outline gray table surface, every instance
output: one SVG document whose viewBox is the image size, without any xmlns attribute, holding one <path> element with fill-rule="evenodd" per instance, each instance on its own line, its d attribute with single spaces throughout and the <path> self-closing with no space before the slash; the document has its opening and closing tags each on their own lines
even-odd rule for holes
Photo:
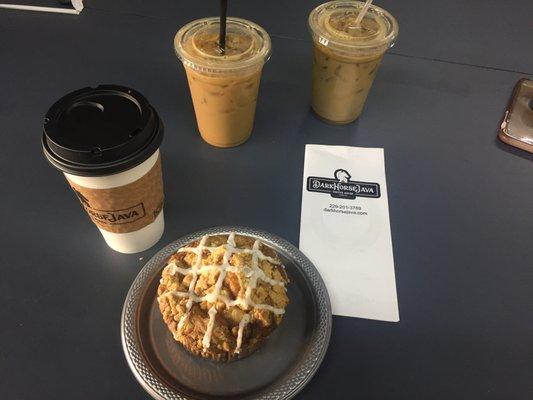
<svg viewBox="0 0 533 400">
<path fill-rule="evenodd" d="M 231 1 L 230 14 L 256 20 L 272 33 L 274 53 L 264 70 L 254 134 L 249 142 L 236 149 L 222 150 L 211 147 L 199 139 L 184 73 L 172 50 L 172 36 L 184 22 L 218 12 L 214 1 L 86 0 L 87 8 L 79 17 L 0 10 L 0 185 L 2 189 L 0 218 L 0 399 L 148 399 L 125 364 L 119 336 L 120 313 L 127 290 L 145 260 L 166 243 L 189 232 L 213 225 L 236 224 L 261 228 L 298 243 L 304 145 L 308 143 L 335 144 L 385 148 L 392 231 L 401 322 L 397 324 L 335 317 L 331 344 L 321 369 L 297 399 L 530 399 L 533 392 L 533 156 L 499 143 L 495 138 L 502 114 L 515 81 L 533 74 L 532 1 L 384 1 L 380 3 L 397 16 L 401 27 L 398 43 L 385 58 L 362 117 L 350 126 L 334 127 L 318 121 L 309 110 L 311 48 L 305 25 L 306 14 L 318 1 Z M 156 106 L 167 128 L 162 150 L 166 197 L 165 214 L 167 225 L 163 238 L 154 248 L 136 255 L 123 255 L 110 250 L 88 220 L 60 174 L 43 160 L 39 143 L 43 117 L 49 105 L 70 90 L 100 83 L 117 83 L 137 88 Z"/>
</svg>

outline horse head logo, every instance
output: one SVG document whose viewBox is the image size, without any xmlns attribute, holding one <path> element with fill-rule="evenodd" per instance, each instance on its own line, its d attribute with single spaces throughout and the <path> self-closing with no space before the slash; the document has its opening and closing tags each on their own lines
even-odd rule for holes
<svg viewBox="0 0 533 400">
<path fill-rule="evenodd" d="M 334 175 L 335 177 L 339 182 L 346 183 L 350 180 L 351 176 L 346 170 L 342 169 L 339 169 L 335 171 Z"/>
</svg>

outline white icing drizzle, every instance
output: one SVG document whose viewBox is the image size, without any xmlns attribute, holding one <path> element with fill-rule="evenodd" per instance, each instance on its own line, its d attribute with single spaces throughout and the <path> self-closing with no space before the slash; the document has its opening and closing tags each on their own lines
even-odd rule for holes
<svg viewBox="0 0 533 400">
<path fill-rule="evenodd" d="M 245 293 L 245 309 L 248 309 L 252 303 L 251 296 L 253 290 L 257 284 L 257 280 L 259 276 L 258 267 L 258 253 L 260 241 L 256 240 L 253 245 L 252 262 L 252 274 L 249 281 L 248 286 Z"/>
<path fill-rule="evenodd" d="M 259 250 L 257 252 L 259 260 L 266 260 L 274 265 L 282 265 L 279 261 L 264 254 Z M 253 254 L 255 250 L 245 248 L 241 249 L 235 247 L 233 253 L 242 253 Z M 180 249 L 176 252 L 195 252 L 197 248 L 189 247 L 185 247 Z M 219 248 L 216 246 L 206 246 L 202 249 L 212 252 Z"/>
<path fill-rule="evenodd" d="M 178 323 L 177 332 L 180 332 L 182 328 L 184 323 L 188 316 L 193 304 L 193 296 L 197 297 L 195 293 L 195 288 L 198 278 L 198 268 L 201 264 L 202 260 L 202 256 L 205 244 L 207 240 L 207 236 L 204 236 L 201 240 L 198 247 L 193 252 L 197 255 L 195 262 L 191 268 L 189 272 L 192 276 L 191 282 L 190 282 L 188 290 L 188 296 L 189 298 L 186 304 L 186 311 Z"/>
<path fill-rule="evenodd" d="M 286 284 L 284 282 L 275 280 L 267 276 L 262 269 L 258 268 L 257 272 L 258 278 L 274 286 L 275 285 L 283 286 Z M 229 265 L 226 266 L 226 272 L 237 273 L 243 271 L 248 279 L 253 275 L 254 271 L 248 267 L 241 268 Z M 177 266 L 176 264 L 172 263 L 167 266 L 170 275 L 175 275 L 177 272 L 183 275 L 187 275 L 191 273 L 191 269 L 183 268 Z M 197 271 L 197 275 L 202 273 L 220 269 L 220 265 L 203 265 Z"/>
<path fill-rule="evenodd" d="M 241 348 L 244 329 L 249 322 L 250 320 L 250 316 L 249 314 L 245 314 L 242 318 L 239 323 L 237 340 L 236 343 L 235 353 L 240 353 Z"/>
<path fill-rule="evenodd" d="M 222 264 L 221 263 L 218 279 L 212 292 L 205 296 L 207 301 L 214 304 L 209 311 L 209 317 L 210 317 L 206 331 L 203 338 L 202 344 L 205 349 L 210 347 L 210 343 L 216 315 L 217 313 L 216 306 L 226 274 L 226 270 L 229 265 L 229 260 L 235 248 L 234 233 L 231 233 L 228 238 Z"/>
<path fill-rule="evenodd" d="M 221 295 L 220 294 L 216 301 L 222 301 L 228 308 L 234 306 L 239 306 L 244 307 L 248 305 L 253 308 L 261 309 L 265 309 L 272 312 L 277 315 L 284 314 L 285 310 L 271 306 L 267 304 L 258 304 L 252 301 L 247 304 L 244 298 L 238 298 L 234 300 L 230 300 L 227 296 Z M 159 297 L 168 296 L 174 296 L 187 298 L 190 294 L 188 292 L 172 291 L 163 294 Z M 199 303 L 203 301 L 207 301 L 210 302 L 209 294 L 204 296 L 198 296 L 193 293 L 192 298 L 194 302 Z"/>
<path fill-rule="evenodd" d="M 209 348 L 217 314 L 216 303 L 221 300 L 227 307 L 239 306 L 245 310 L 252 308 L 268 310 L 276 315 L 284 314 L 284 309 L 274 307 L 268 304 L 256 304 L 251 298 L 253 290 L 257 285 L 257 281 L 261 280 L 273 286 L 278 285 L 284 287 L 286 283 L 268 277 L 259 266 L 259 260 L 265 260 L 274 265 L 283 266 L 280 262 L 262 253 L 260 249 L 261 241 L 255 240 L 252 249 L 246 249 L 237 248 L 235 242 L 235 233 L 231 233 L 228 237 L 225 247 L 225 251 L 221 265 L 201 265 L 203 252 L 206 250 L 212 252 L 220 247 L 204 246 L 209 236 L 204 236 L 197 247 L 186 247 L 179 249 L 177 253 L 186 252 L 196 254 L 197 258 L 191 268 L 181 268 L 174 263 L 167 265 L 166 269 L 171 276 L 177 273 L 184 275 L 193 275 L 187 292 L 177 291 L 168 292 L 159 297 L 157 301 L 161 301 L 163 296 L 176 296 L 188 299 L 185 312 L 178 322 L 177 332 L 180 332 L 189 314 L 193 304 L 205 301 L 213 304 L 208 312 L 209 319 L 202 343 L 204 351 Z M 244 297 L 238 297 L 233 301 L 221 293 L 224 280 L 228 272 L 237 273 L 243 271 L 248 280 L 248 284 Z M 220 271 L 216 284 L 211 292 L 203 296 L 196 295 L 195 289 L 200 273 L 210 271 Z M 242 268 L 233 266 L 228 263 L 234 253 L 246 253 L 252 255 L 252 263 L 251 267 L 246 266 Z M 239 353 L 241 349 L 244 330 L 251 319 L 250 314 L 246 314 L 240 319 L 235 353 Z"/>
<path fill-rule="evenodd" d="M 215 319 L 217 312 L 216 307 L 214 304 L 210 309 L 208 313 L 209 315 L 209 319 L 205 334 L 204 335 L 202 342 L 203 348 L 206 349 L 210 347 L 210 344 L 212 332 L 214 327 Z"/>
</svg>

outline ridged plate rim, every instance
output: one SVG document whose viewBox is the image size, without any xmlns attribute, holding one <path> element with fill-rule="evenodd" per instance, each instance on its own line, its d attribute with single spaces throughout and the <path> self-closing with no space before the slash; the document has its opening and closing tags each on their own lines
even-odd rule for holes
<svg viewBox="0 0 533 400">
<path fill-rule="evenodd" d="M 305 355 L 299 361 L 298 365 L 292 371 L 275 382 L 264 392 L 253 400 L 287 400 L 292 398 L 305 387 L 317 371 L 326 353 L 331 336 L 332 318 L 330 299 L 325 285 L 317 269 L 303 253 L 289 242 L 276 235 L 258 229 L 236 226 L 222 226 L 205 229 L 186 235 L 174 241 L 155 254 L 140 271 L 129 289 L 123 307 L 121 321 L 121 337 L 123 349 L 127 362 L 135 377 L 144 389 L 156 400 L 194 400 L 190 397 L 179 393 L 169 387 L 152 372 L 139 347 L 135 333 L 137 329 L 136 311 L 146 284 L 153 275 L 160 270 L 162 261 L 166 259 L 183 246 L 206 235 L 228 234 L 232 232 L 242 235 L 253 237 L 262 241 L 287 257 L 304 272 L 305 276 L 316 299 L 318 315 L 318 323 Z"/>
</svg>

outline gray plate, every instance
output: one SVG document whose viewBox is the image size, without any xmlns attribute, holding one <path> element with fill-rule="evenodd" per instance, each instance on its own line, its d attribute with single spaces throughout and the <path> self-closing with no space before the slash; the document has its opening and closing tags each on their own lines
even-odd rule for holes
<svg viewBox="0 0 533 400">
<path fill-rule="evenodd" d="M 172 243 L 160 251 L 145 265 L 136 278 L 127 295 L 122 314 L 121 333 L 124 352 L 129 365 L 135 376 L 146 391 L 157 400 L 226 399 L 253 400 L 291 399 L 310 381 L 323 359 L 330 339 L 332 319 L 330 302 L 326 288 L 318 272 L 311 262 L 292 244 L 274 235 L 254 229 L 238 227 L 218 227 L 188 235 Z M 289 304 L 282 322 L 261 348 L 249 356 L 229 363 L 217 363 L 205 360 L 191 354 L 175 341 L 163 321 L 158 308 L 156 294 L 161 272 L 167 260 L 176 250 L 206 234 L 225 234 L 233 232 L 259 239 L 277 251 L 283 262 L 291 282 L 288 286 Z"/>
</svg>

